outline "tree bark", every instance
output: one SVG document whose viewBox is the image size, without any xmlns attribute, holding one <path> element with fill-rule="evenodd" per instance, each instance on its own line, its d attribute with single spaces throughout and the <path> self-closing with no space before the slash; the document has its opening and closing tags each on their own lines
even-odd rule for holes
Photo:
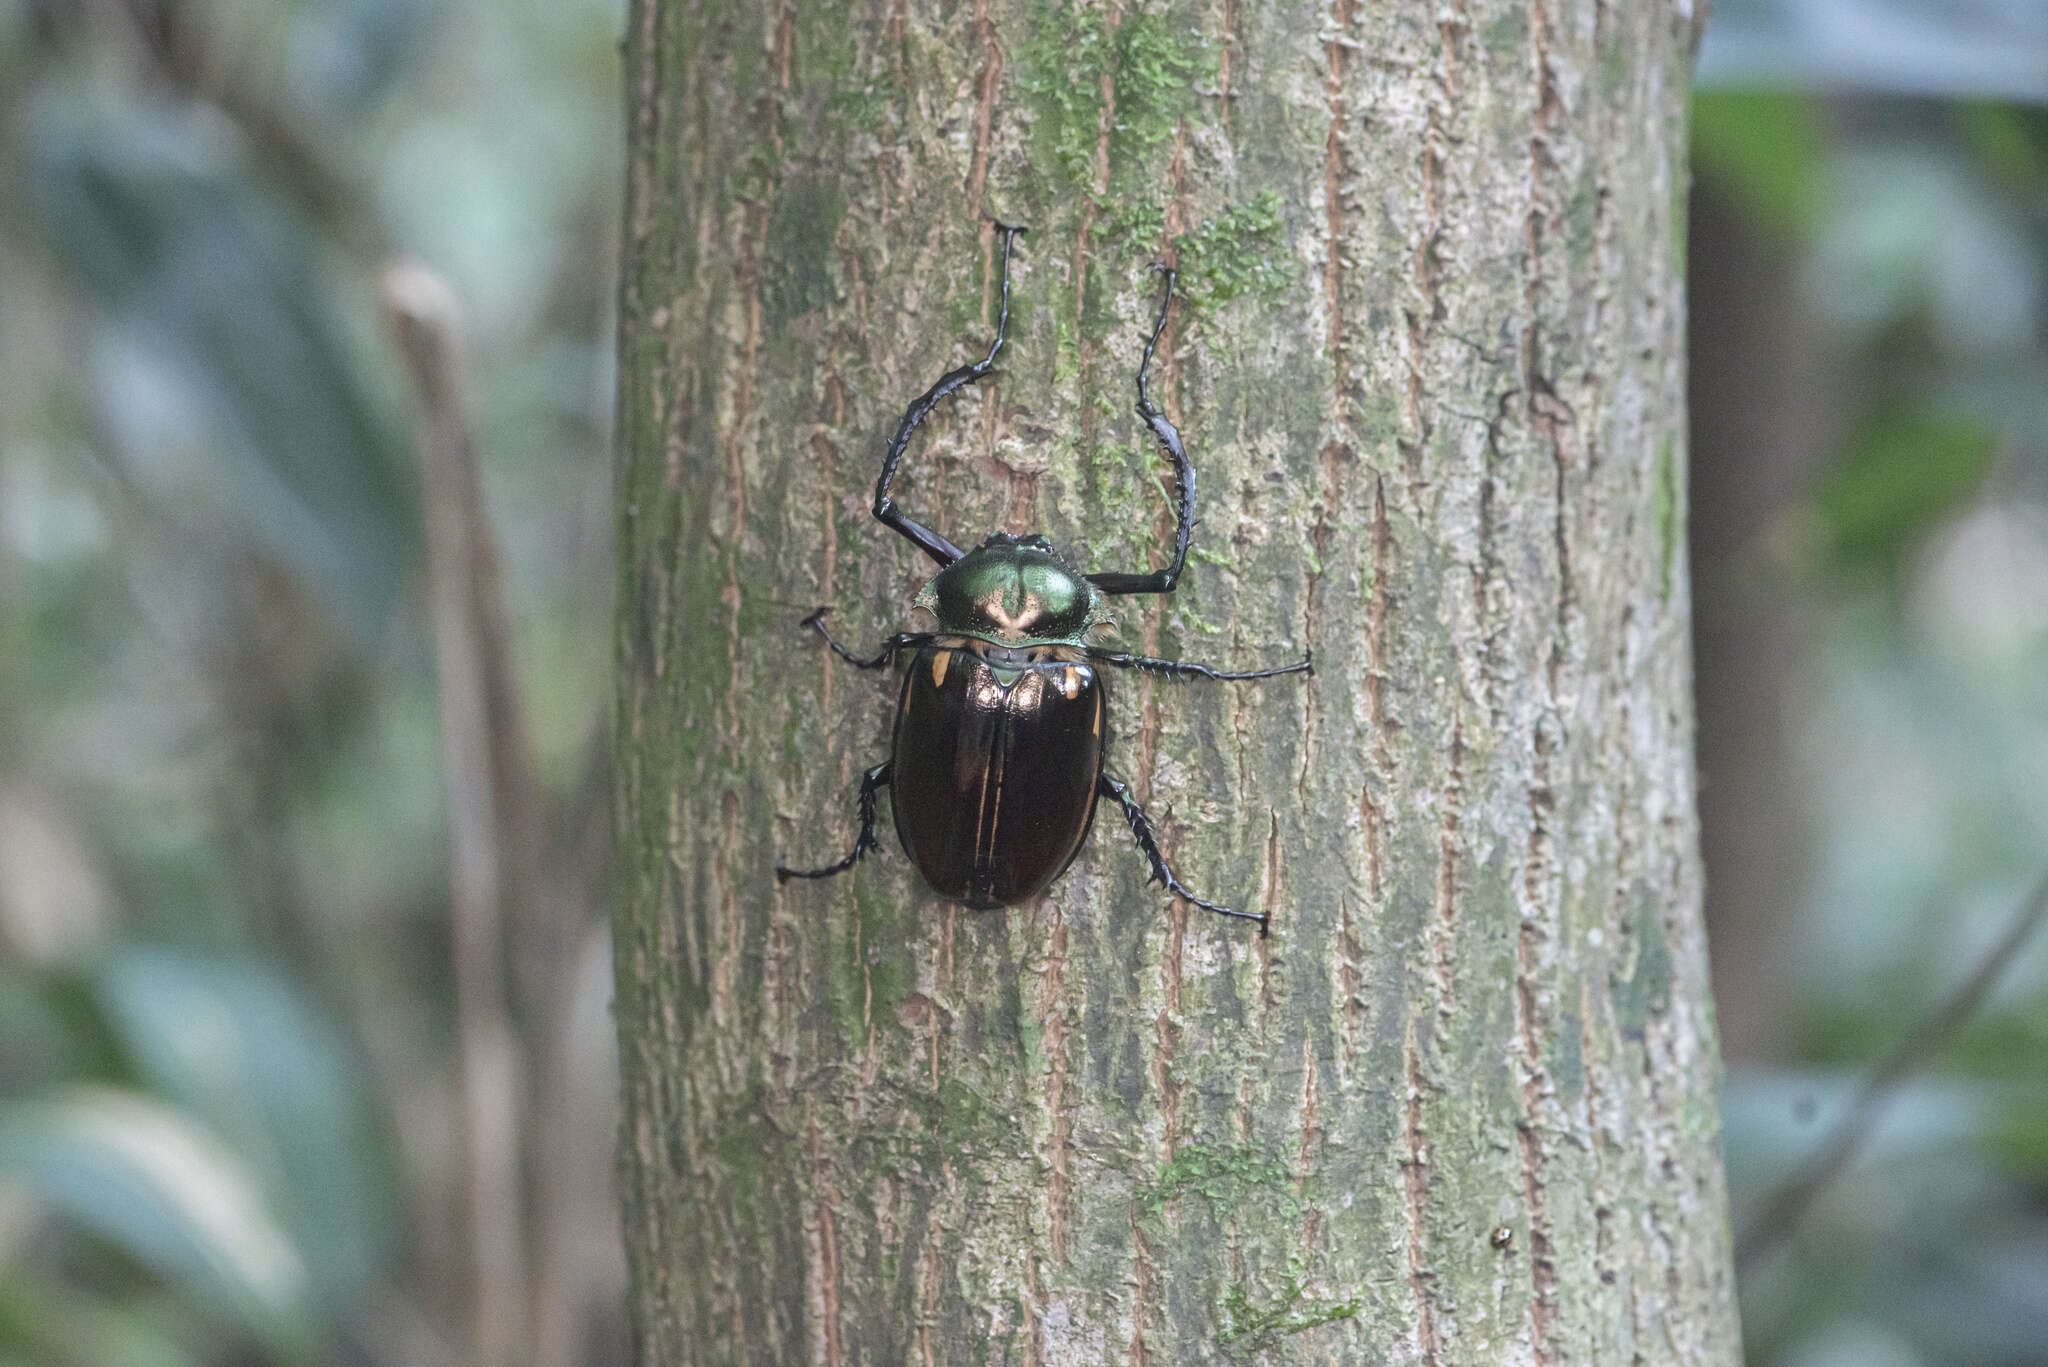
<svg viewBox="0 0 2048 1367">
<path fill-rule="evenodd" d="M 1684 534 L 1684 106 L 1693 33 L 1686 6 L 1481 0 L 1398 6 L 1021 0 L 758 6 L 635 0 L 626 47 L 630 169 L 621 303 L 618 1007 L 624 1079 L 624 1209 L 641 1362 L 652 1364 L 1714 1363 L 1737 1361 L 1697 851 Z M 1271 938 L 1164 898 L 1110 815 L 1062 881 L 1027 908 L 973 913 L 927 893 L 894 844 L 840 880 L 776 885 L 775 862 L 826 863 L 851 845 L 859 772 L 886 756 L 892 685 L 833 660 L 797 622 L 818 603 L 862 647 L 903 626 L 929 563 L 867 517 L 883 443 L 910 398 L 988 345 L 999 261 L 989 215 L 1025 225 L 1002 375 L 951 401 L 920 433 L 894 492 L 909 513 L 965 545 L 995 530 L 1044 531 L 1092 570 L 1158 566 L 1172 525 L 1164 466 L 1129 406 L 1162 258 L 1183 271 L 1151 389 L 1185 434 L 1202 483 L 1197 550 L 1175 597 L 1121 600 L 1129 648 L 1214 663 L 1277 664 L 1312 646 L 1314 679 L 1184 686 L 1113 676 L 1111 761 L 1160 821 L 1169 857 L 1198 892 L 1273 913 Z"/>
</svg>

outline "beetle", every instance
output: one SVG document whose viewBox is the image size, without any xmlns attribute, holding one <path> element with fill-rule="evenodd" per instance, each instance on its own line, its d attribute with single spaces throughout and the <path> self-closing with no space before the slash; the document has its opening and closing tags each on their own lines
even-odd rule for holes
<svg viewBox="0 0 2048 1367">
<path fill-rule="evenodd" d="M 880 845 L 875 833 L 879 791 L 887 787 L 896 831 L 907 855 L 936 893 L 977 909 L 1014 905 L 1035 896 L 1063 873 L 1085 843 L 1100 799 L 1117 803 L 1157 883 L 1200 908 L 1268 926 L 1268 913 L 1238 910 L 1194 895 L 1168 866 L 1149 819 L 1126 785 L 1104 770 L 1109 698 L 1100 665 L 1149 671 L 1170 679 L 1253 680 L 1312 671 L 1312 653 L 1279 668 L 1236 672 L 1113 651 L 1097 642 L 1114 627 L 1110 596 L 1173 593 L 1182 572 L 1194 527 L 1195 474 L 1177 430 L 1148 397 L 1146 375 L 1172 306 L 1175 272 L 1159 265 L 1166 287 L 1136 375 L 1137 409 L 1175 470 L 1176 526 L 1169 564 L 1158 571 L 1082 573 L 1043 536 L 995 533 L 968 551 L 903 514 L 889 493 L 911 436 L 943 399 L 990 374 L 1005 339 L 1013 248 L 1024 228 L 996 224 L 1003 235 L 1001 298 L 994 341 L 983 359 L 949 371 L 909 405 L 888 445 L 873 499 L 872 515 L 941 566 L 914 600 L 935 628 L 889 636 L 872 658 L 856 655 L 831 636 L 821 607 L 804 619 L 836 654 L 859 669 L 872 671 L 905 656 L 889 759 L 865 771 L 858 796 L 859 833 L 851 853 L 830 865 L 806 870 L 777 864 L 777 880 L 827 878 L 849 870 Z"/>
</svg>

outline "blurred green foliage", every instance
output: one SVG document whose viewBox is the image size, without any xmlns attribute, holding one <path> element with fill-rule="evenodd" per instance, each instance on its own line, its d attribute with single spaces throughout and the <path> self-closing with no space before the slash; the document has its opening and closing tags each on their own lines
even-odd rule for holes
<svg viewBox="0 0 2048 1367">
<path fill-rule="evenodd" d="M 1747 85 L 1700 90 L 1693 103 L 1698 184 L 1791 268 L 1804 363 L 1820 377 L 1811 457 L 1785 516 L 1757 529 L 1739 564 L 1706 571 L 1765 580 L 1798 601 L 1803 636 L 1780 740 L 1799 783 L 1813 850 L 1809 883 L 1773 968 L 1790 1009 L 1771 1059 L 1730 1068 L 1726 1147 L 1740 1225 L 1823 1144 L 1866 1073 L 1909 1037 L 1979 960 L 2048 863 L 2048 243 L 2048 116 L 1968 90 L 1966 68 L 1912 73 L 1909 46 L 1850 76 L 1843 33 L 1818 33 L 1808 53 L 1791 27 L 1765 46 L 1757 36 L 1798 7 L 1746 2 L 1729 21 L 1736 38 L 1702 57 L 1707 75 L 1740 69 Z M 2031 944 L 1934 1065 L 1902 1087 L 1853 1161 L 1781 1247 L 1740 1270 L 1746 1345 L 1752 1363 L 1804 1367 L 2011 1367 L 2048 1362 L 2048 1086 L 2039 1064 L 2048 1041 L 2048 944 Z M 1848 9 L 1843 23 L 1876 23 L 1881 2 Z M 1807 74 L 1778 85 L 1754 81 L 1765 68 Z M 1993 4 L 1972 22 L 2020 22 Z M 1993 61 L 1982 68 L 1991 91 L 2010 73 Z M 1985 35 L 1960 24 L 1956 52 Z M 1940 87 L 1961 98 L 1907 98 Z M 1901 72 L 1894 88 L 1868 74 Z"/>
<path fill-rule="evenodd" d="M 387 622 L 415 558 L 417 517 L 389 402 L 380 407 L 333 317 L 333 304 L 315 269 L 315 231 L 268 191 L 219 118 L 200 107 L 57 87 L 37 101 L 27 123 L 30 197 L 51 249 L 96 310 L 87 362 L 113 401 L 102 406 L 103 422 L 123 471 L 163 511 L 217 541 L 225 537 L 286 566 L 366 643 Z"/>
<path fill-rule="evenodd" d="M 1850 433 L 1815 500 L 1815 512 L 1827 538 L 1826 552 L 1843 571 L 1895 568 L 1924 530 L 1942 524 L 1976 495 L 1995 458 L 1997 437 L 1988 422 L 1973 414 L 1944 414 L 1910 409 L 1872 412 Z"/>
<path fill-rule="evenodd" d="M 1788 90 L 1704 90 L 1694 97 L 1691 113 L 1692 156 L 1697 173 L 1709 177 L 1739 201 L 1757 223 L 1778 234 L 1795 234 L 1810 228 L 1820 203 L 1828 149 L 1827 132 L 1813 100 Z"/>
<path fill-rule="evenodd" d="M 600 947 L 602 713 L 608 650 L 609 295 L 616 201 L 618 0 L 475 6 L 440 0 L 139 0 L 0 6 L 0 599 L 0 1364 L 445 1363 L 466 1355 L 465 1175 L 448 941 L 444 799 L 424 589 L 414 401 L 377 313 L 379 271 L 411 255 L 450 280 L 469 317 L 466 384 L 528 726 L 571 920 L 573 1010 L 515 1019 L 523 1048 L 599 1080 L 610 1075 Z M 618 1358 L 616 1267 L 587 1255 L 558 1361 Z M 550 1098 L 589 1132 L 576 1160 L 592 1186 L 601 1251 L 610 1124 L 601 1081 L 587 1098 Z"/>
</svg>

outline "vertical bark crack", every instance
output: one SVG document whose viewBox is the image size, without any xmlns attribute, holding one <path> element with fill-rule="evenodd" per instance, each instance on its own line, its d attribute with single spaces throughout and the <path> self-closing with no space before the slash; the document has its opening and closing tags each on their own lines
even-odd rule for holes
<svg viewBox="0 0 2048 1367">
<path fill-rule="evenodd" d="M 1354 1080 L 1359 1050 L 1368 1025 L 1369 1009 L 1366 994 L 1365 953 L 1353 914 L 1352 900 L 1348 893 L 1339 891 L 1339 986 L 1343 1032 L 1343 1081 L 1348 1084 Z"/>
<path fill-rule="evenodd" d="M 1372 760 L 1371 777 L 1361 789 L 1361 809 L 1369 892 L 1377 903 L 1384 895 L 1384 814 L 1380 802 L 1372 796 L 1373 785 L 1391 783 L 1392 762 L 1385 699 L 1388 670 L 1388 621 L 1392 594 L 1390 585 L 1392 542 L 1387 513 L 1384 476 L 1374 476 L 1371 541 L 1372 584 L 1367 613 L 1365 688 Z"/>
<path fill-rule="evenodd" d="M 978 77 L 975 116 L 975 140 L 966 191 L 970 221 L 980 222 L 984 215 L 984 195 L 989 158 L 995 97 L 1003 67 L 1003 57 L 989 9 L 989 0 L 974 0 L 973 23 L 982 51 L 982 64 Z M 990 308 L 989 287 L 985 282 L 982 313 L 986 319 Z"/>
<path fill-rule="evenodd" d="M 1165 1161 L 1172 1162 L 1178 1142 L 1181 1088 L 1173 1076 L 1173 1064 L 1181 1031 L 1179 1019 L 1185 938 L 1190 910 L 1185 902 L 1175 897 L 1168 902 L 1166 946 L 1161 963 L 1162 1006 L 1155 1018 L 1155 1044 L 1151 1070 L 1162 1122 L 1162 1145 Z"/>
<path fill-rule="evenodd" d="M 1404 1205 L 1407 1225 L 1406 1258 L 1409 1290 L 1415 1309 L 1417 1338 L 1424 1367 L 1437 1367 L 1440 1362 L 1433 1293 L 1427 1250 L 1427 1206 L 1431 1177 L 1428 1150 L 1423 1124 L 1425 1086 L 1416 1020 L 1411 1016 L 1404 1039 L 1405 1099 L 1403 1122 L 1403 1146 Z"/>
<path fill-rule="evenodd" d="M 1311 539 L 1317 558 L 1307 577 L 1304 614 L 1305 635 L 1312 644 L 1321 640 L 1324 616 L 1323 599 L 1334 530 L 1342 519 L 1341 467 L 1356 458 L 1350 443 L 1353 418 L 1352 403 L 1356 386 L 1346 334 L 1345 275 L 1349 188 L 1352 160 L 1345 136 L 1352 106 L 1347 84 L 1356 43 L 1349 31 L 1357 18 L 1355 0 L 1336 0 L 1328 16 L 1328 36 L 1324 44 L 1327 123 L 1324 143 L 1322 196 L 1326 236 L 1322 280 L 1327 315 L 1325 343 L 1332 387 L 1327 421 L 1330 433 L 1319 453 L 1320 484 Z M 1306 803 L 1317 743 L 1316 687 L 1304 688 L 1302 756 L 1296 779 L 1297 795 Z"/>
<path fill-rule="evenodd" d="M 1448 770 L 1441 800 L 1443 808 L 1438 835 L 1438 863 L 1431 959 L 1435 975 L 1437 1013 L 1445 1022 L 1450 1019 L 1455 1004 L 1454 965 L 1454 945 L 1457 928 L 1457 899 L 1460 887 L 1459 874 L 1460 834 L 1465 792 L 1465 747 L 1462 705 L 1454 719 L 1448 759 Z"/>
<path fill-rule="evenodd" d="M 928 1219 L 921 1259 L 920 1276 L 923 1291 L 917 1336 L 923 1367 L 939 1367 L 939 1357 L 935 1349 L 933 1334 L 939 1319 L 941 1278 L 940 1274 L 939 1247 L 944 1231 L 936 1212 Z"/>
<path fill-rule="evenodd" d="M 1049 1169 L 1045 1200 L 1049 1252 L 1055 1262 L 1065 1262 L 1067 1241 L 1067 1191 L 1069 1171 L 1069 1152 L 1074 1122 L 1073 1103 L 1067 1093 L 1067 1010 L 1064 983 L 1067 961 L 1068 935 L 1063 911 L 1055 905 L 1038 1000 L 1042 1043 L 1047 1060 L 1046 1103 L 1048 1112 L 1047 1163 Z"/>
<path fill-rule="evenodd" d="M 740 801 L 737 793 L 728 787 L 721 792 L 720 847 L 724 854 L 716 878 L 719 899 L 720 951 L 713 965 L 709 1009 L 714 1022 L 729 1026 L 739 1026 L 740 1004 L 734 1000 L 734 978 L 738 968 L 741 920 L 731 861 L 738 851 L 740 836 Z M 728 1075 L 740 1065 L 730 1061 L 727 1065 Z"/>
<path fill-rule="evenodd" d="M 840 1296 L 841 1272 L 834 1204 L 837 1198 L 825 1170 L 820 1133 L 814 1120 L 809 1128 L 812 1166 L 814 1246 L 812 1250 L 814 1294 L 810 1298 L 813 1340 L 811 1358 L 829 1367 L 843 1367 Z"/>
<path fill-rule="evenodd" d="M 1323 1135 L 1319 1121 L 1319 1088 L 1318 1067 L 1311 1038 L 1304 1037 L 1302 1051 L 1304 1078 L 1298 1120 L 1300 1133 L 1296 1158 L 1296 1194 L 1302 1208 L 1300 1236 L 1301 1253 L 1305 1259 L 1314 1251 L 1320 1233 L 1321 1213 L 1310 1193 L 1311 1181 Z"/>
<path fill-rule="evenodd" d="M 1146 1342 L 1146 1323 L 1152 1311 L 1152 1301 L 1157 1274 L 1151 1249 L 1138 1220 L 1137 1206 L 1134 1200 L 1129 1207 L 1128 1228 L 1135 1254 L 1135 1264 L 1132 1309 L 1132 1328 L 1129 1350 L 1132 1367 L 1149 1367 L 1151 1359 Z"/>
</svg>

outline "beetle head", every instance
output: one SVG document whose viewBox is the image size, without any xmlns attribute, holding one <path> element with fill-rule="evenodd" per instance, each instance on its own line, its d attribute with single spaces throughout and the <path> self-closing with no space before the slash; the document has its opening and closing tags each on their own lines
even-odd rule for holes
<svg viewBox="0 0 2048 1367">
<path fill-rule="evenodd" d="M 1018 538 L 997 532 L 925 584 L 915 605 L 932 614 L 941 633 L 972 636 L 1004 644 L 1083 644 L 1088 632 L 1110 624 L 1105 596 L 1038 534 Z"/>
</svg>

